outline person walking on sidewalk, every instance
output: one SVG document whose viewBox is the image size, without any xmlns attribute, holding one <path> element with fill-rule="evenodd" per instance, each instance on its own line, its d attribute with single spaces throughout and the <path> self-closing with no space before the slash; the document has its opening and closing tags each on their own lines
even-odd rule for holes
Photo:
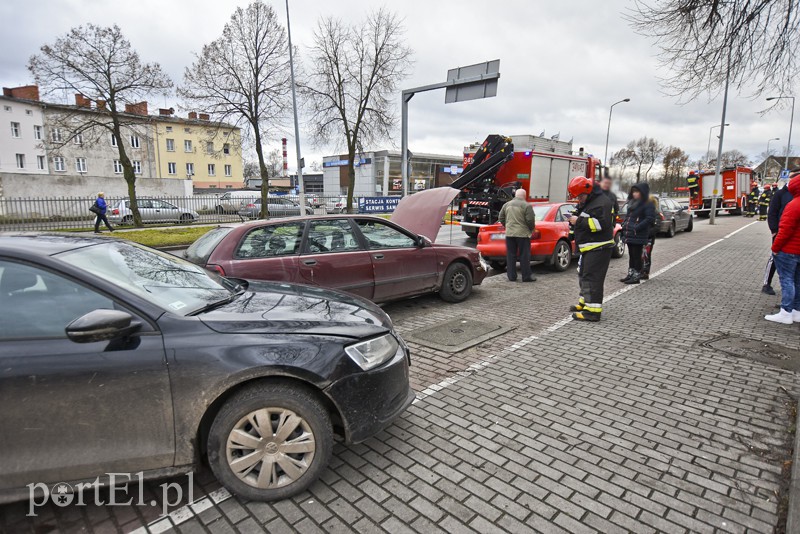
<svg viewBox="0 0 800 534">
<path fill-rule="evenodd" d="M 766 320 L 783 324 L 800 323 L 800 176 L 796 176 L 789 181 L 788 189 L 794 197 L 784 210 L 779 223 L 779 228 L 772 245 L 772 251 L 775 255 L 775 262 L 781 286 L 781 308 L 778 313 L 764 316 Z"/>
<path fill-rule="evenodd" d="M 570 181 L 568 188 L 570 198 L 576 198 L 578 202 L 577 212 L 569 220 L 570 225 L 574 228 L 574 237 L 576 246 L 581 255 L 579 270 L 580 295 L 578 304 L 570 308 L 574 320 L 595 322 L 601 319 L 604 283 L 615 244 L 613 234 L 615 225 L 612 213 L 612 201 L 599 186 L 589 179 L 579 175 Z"/>
<path fill-rule="evenodd" d="M 101 234 L 99 228 L 102 221 L 111 233 L 114 231 L 108 220 L 106 215 L 107 209 L 107 204 L 104 198 L 104 192 L 99 192 L 94 203 L 90 209 L 96 216 L 94 227 L 94 233 Z"/>
<path fill-rule="evenodd" d="M 505 226 L 507 257 L 507 275 L 509 281 L 516 281 L 517 277 L 516 265 L 519 260 L 523 282 L 532 282 L 536 280 L 531 271 L 530 252 L 532 233 L 535 227 L 535 215 L 531 206 L 526 200 L 526 191 L 518 188 L 515 194 L 515 198 L 503 205 L 498 218 L 499 222 Z"/>
<path fill-rule="evenodd" d="M 652 252 L 655 240 L 660 228 L 661 212 L 658 198 L 650 197 L 649 201 L 653 204 L 655 212 L 655 218 L 654 223 L 650 228 L 647 241 L 643 248 L 642 257 L 642 269 L 640 279 L 643 280 L 648 280 L 652 263 Z"/>
<path fill-rule="evenodd" d="M 620 281 L 626 284 L 636 284 L 640 283 L 643 266 L 642 258 L 644 246 L 647 244 L 651 230 L 655 223 L 655 208 L 649 200 L 649 185 L 645 182 L 634 185 L 630 190 L 627 215 L 622 226 L 622 239 L 627 244 L 629 253 L 629 268 L 627 276 Z"/>
<path fill-rule="evenodd" d="M 774 191 L 768 210 L 768 217 L 767 221 L 771 233 L 773 242 L 778 232 L 780 219 L 786 206 L 794 197 L 786 186 Z M 776 293 L 772 287 L 772 283 L 776 268 L 774 261 L 774 255 L 770 254 L 765 270 L 762 292 L 769 295 L 775 295 Z M 790 171 L 789 180 L 800 174 L 800 167 Z"/>
</svg>

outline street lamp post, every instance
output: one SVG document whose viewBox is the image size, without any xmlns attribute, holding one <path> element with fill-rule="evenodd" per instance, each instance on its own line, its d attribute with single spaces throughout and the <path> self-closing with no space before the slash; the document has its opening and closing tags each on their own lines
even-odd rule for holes
<svg viewBox="0 0 800 534">
<path fill-rule="evenodd" d="M 790 120 L 789 137 L 788 136 L 787 146 L 784 169 L 788 170 L 789 162 L 789 155 L 791 148 L 791 143 L 793 120 L 794 111 L 795 103 L 795 96 L 783 96 L 779 97 L 770 97 L 766 100 L 769 101 L 783 99 L 792 99 L 792 108 Z"/>
<path fill-rule="evenodd" d="M 287 24 L 287 28 L 292 91 L 292 97 L 294 116 L 294 124 L 297 158 L 297 181 L 299 202 L 301 214 L 305 215 L 305 196 L 303 174 L 303 159 L 301 155 L 299 128 L 296 94 L 296 88 L 292 46 L 290 25 L 289 20 L 289 0 L 286 0 Z"/>
<path fill-rule="evenodd" d="M 768 140 L 767 149 L 766 153 L 767 157 L 765 161 L 764 170 L 764 174 L 763 178 L 766 178 L 769 166 L 770 149 L 770 145 L 771 141 L 775 140 L 777 141 L 781 139 L 776 137 Z"/>
<path fill-rule="evenodd" d="M 719 128 L 722 126 L 718 124 L 710 127 L 708 142 L 707 150 L 706 165 L 707 167 L 709 165 L 710 157 L 710 146 L 713 128 Z M 725 126 L 730 126 L 730 124 L 726 123 Z"/>
<path fill-rule="evenodd" d="M 605 146 L 605 151 L 604 158 L 602 163 L 607 167 L 609 166 L 608 159 L 608 149 L 610 132 L 610 128 L 613 109 L 614 106 L 620 103 L 625 103 L 630 102 L 630 98 L 626 98 L 617 102 L 616 102 L 610 106 L 609 117 L 608 122 L 606 143 Z"/>
</svg>

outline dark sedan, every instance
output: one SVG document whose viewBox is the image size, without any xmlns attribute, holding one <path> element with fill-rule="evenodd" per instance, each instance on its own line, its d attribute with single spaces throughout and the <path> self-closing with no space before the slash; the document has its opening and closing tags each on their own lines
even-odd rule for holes
<svg viewBox="0 0 800 534">
<path fill-rule="evenodd" d="M 0 446 L 0 502 L 28 496 L 26 485 L 89 480 L 111 473 L 139 473 L 150 478 L 189 471 L 204 457 L 223 486 L 246 499 L 267 500 L 289 497 L 308 487 L 328 464 L 335 430 L 349 443 L 360 442 L 386 427 L 413 402 L 414 394 L 409 385 L 409 352 L 384 312 L 367 300 L 314 287 L 225 279 L 169 254 L 114 239 L 51 236 L 0 236 Z"/>
<path fill-rule="evenodd" d="M 287 219 L 218 227 L 203 236 L 186 251 L 186 259 L 230 277 L 302 283 L 351 292 L 378 303 L 437 291 L 445 301 L 458 302 L 468 298 L 474 284 L 480 284 L 486 276 L 487 270 L 478 252 L 471 248 L 432 243 L 425 238 L 380 217 L 339 215 Z"/>
</svg>

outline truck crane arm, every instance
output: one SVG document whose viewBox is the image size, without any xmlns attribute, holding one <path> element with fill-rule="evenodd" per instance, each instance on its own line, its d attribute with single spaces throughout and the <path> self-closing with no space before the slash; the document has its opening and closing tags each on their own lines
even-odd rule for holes
<svg viewBox="0 0 800 534">
<path fill-rule="evenodd" d="M 475 154 L 470 164 L 465 167 L 461 176 L 452 183 L 450 187 L 462 190 L 477 182 L 489 177 L 493 179 L 496 172 L 502 165 L 514 157 L 514 146 L 511 139 L 502 135 L 492 134 L 487 137 Z"/>
</svg>

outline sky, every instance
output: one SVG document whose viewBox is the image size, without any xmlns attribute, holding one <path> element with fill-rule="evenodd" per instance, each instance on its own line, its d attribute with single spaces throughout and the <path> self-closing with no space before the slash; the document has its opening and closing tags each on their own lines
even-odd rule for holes
<svg viewBox="0 0 800 534">
<path fill-rule="evenodd" d="M 659 80 L 670 74 L 658 64 L 654 43 L 632 31 L 623 16 L 631 0 L 569 0 L 512 0 L 497 4 L 480 0 L 409 0 L 390 2 L 367 0 L 290 0 L 292 38 L 301 55 L 308 53 L 316 23 L 322 16 L 336 16 L 358 25 L 367 10 L 387 6 L 404 18 L 407 42 L 414 52 L 414 65 L 401 86 L 407 88 L 445 81 L 447 69 L 499 58 L 501 77 L 496 98 L 444 105 L 444 90 L 418 94 L 410 103 L 409 148 L 415 153 L 461 154 L 464 146 L 484 139 L 489 133 L 557 135 L 598 156 L 603 156 L 610 104 L 625 98 L 632 100 L 614 107 L 608 154 L 641 136 L 654 137 L 666 145 L 680 146 L 696 160 L 705 156 L 711 126 L 720 124 L 722 100 L 718 95 L 706 95 L 686 104 L 664 93 Z M 185 0 L 121 2 L 106 0 L 4 0 L 0 5 L 0 20 L 8 21 L 0 35 L 0 86 L 17 86 L 33 82 L 26 67 L 29 56 L 73 27 L 88 22 L 103 25 L 118 24 L 144 61 L 158 61 L 177 84 L 202 45 L 218 37 L 236 6 L 248 4 L 247 0 Z M 767 148 L 767 139 L 780 137 L 770 145 L 782 151 L 789 134 L 789 108 L 776 109 L 765 115 L 758 114 L 767 107 L 764 97 L 754 99 L 746 92 L 730 94 L 724 150 L 737 149 L 754 159 Z M 341 146 L 314 146 L 303 131 L 309 129 L 301 123 L 301 149 L 307 164 L 340 151 Z M 393 138 L 371 149 L 399 149 L 399 123 Z M 178 107 L 174 97 L 151 102 L 152 107 Z M 293 130 L 288 128 L 290 169 L 295 161 Z M 285 21 L 285 2 L 268 1 Z M 268 148 L 280 148 L 278 138 Z M 718 140 L 712 137 L 712 152 Z"/>
</svg>

